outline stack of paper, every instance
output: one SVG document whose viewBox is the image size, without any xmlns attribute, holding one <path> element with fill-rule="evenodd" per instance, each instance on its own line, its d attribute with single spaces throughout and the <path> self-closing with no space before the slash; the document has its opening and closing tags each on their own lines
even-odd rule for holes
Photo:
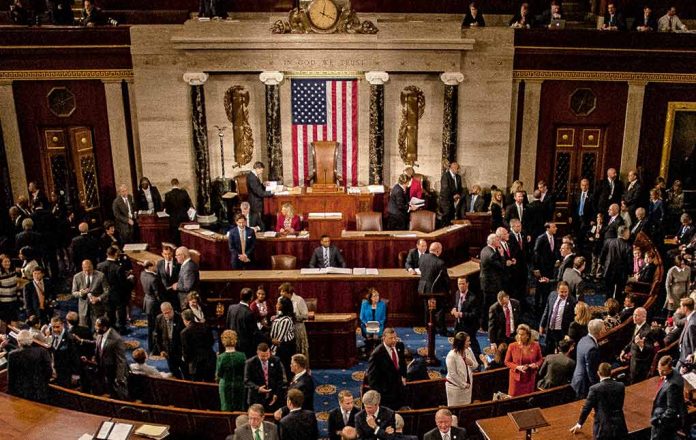
<svg viewBox="0 0 696 440">
<path fill-rule="evenodd" d="M 148 247 L 148 243 L 129 243 L 131 244 L 126 244 L 122 247 L 124 252 L 135 251 L 146 251 Z"/>
<path fill-rule="evenodd" d="M 186 224 L 185 226 L 184 224 L 184 229 L 187 230 L 196 230 L 200 229 L 200 225 L 198 224 Z"/>
<path fill-rule="evenodd" d="M 265 238 L 275 238 L 277 234 L 275 231 L 265 231 L 262 236 Z"/>
<path fill-rule="evenodd" d="M 135 432 L 135 434 L 145 437 L 155 439 L 163 439 L 169 435 L 168 427 L 161 425 L 153 425 L 145 424 L 138 428 Z"/>
<path fill-rule="evenodd" d="M 161 212 L 157 212 L 156 214 L 158 218 L 164 218 L 169 217 L 168 213 L 165 211 L 159 211 Z"/>
<path fill-rule="evenodd" d="M 381 194 L 385 192 L 384 187 L 383 185 L 368 185 L 368 192 L 374 194 Z"/>
</svg>

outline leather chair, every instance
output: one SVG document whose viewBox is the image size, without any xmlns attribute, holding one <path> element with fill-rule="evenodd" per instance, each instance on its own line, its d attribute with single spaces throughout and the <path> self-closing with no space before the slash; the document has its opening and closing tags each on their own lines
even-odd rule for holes
<svg viewBox="0 0 696 440">
<path fill-rule="evenodd" d="M 436 213 L 432 211 L 424 210 L 420 210 L 411 212 L 410 216 L 409 231 L 417 231 L 425 233 L 429 233 L 435 230 L 436 217 Z"/>
<path fill-rule="evenodd" d="M 379 212 L 357 212 L 356 215 L 356 227 L 357 231 L 383 231 L 382 214 Z"/>
<path fill-rule="evenodd" d="M 317 309 L 317 298 L 305 298 L 305 302 L 307 306 L 308 312 L 312 312 L 316 313 Z"/>
<path fill-rule="evenodd" d="M 408 253 L 408 251 L 400 251 L 398 254 L 398 267 L 403 269 L 404 267 L 405 269 L 405 261 L 407 257 Z"/>
<path fill-rule="evenodd" d="M 195 263 L 200 267 L 201 255 L 199 251 L 192 249 L 190 249 L 189 252 L 191 260 Z"/>
<path fill-rule="evenodd" d="M 292 255 L 279 254 L 281 255 L 271 255 L 271 270 L 292 270 L 296 269 L 297 263 L 297 258 Z"/>
<path fill-rule="evenodd" d="M 234 178 L 236 185 L 238 197 L 243 201 L 248 201 L 248 194 L 247 177 L 248 171 L 237 174 Z"/>
</svg>

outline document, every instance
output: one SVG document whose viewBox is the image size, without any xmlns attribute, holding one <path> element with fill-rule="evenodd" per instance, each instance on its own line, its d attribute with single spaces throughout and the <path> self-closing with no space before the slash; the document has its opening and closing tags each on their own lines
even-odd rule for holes
<svg viewBox="0 0 696 440">
<path fill-rule="evenodd" d="M 261 235 L 265 238 L 275 238 L 277 234 L 275 231 L 266 231 Z"/>
<path fill-rule="evenodd" d="M 168 218 L 169 216 L 167 212 L 165 211 L 159 211 L 161 212 L 157 212 L 156 214 L 158 218 Z"/>
<path fill-rule="evenodd" d="M 382 185 L 368 185 L 368 192 L 374 194 L 383 194 L 385 191 L 384 186 Z"/>
<path fill-rule="evenodd" d="M 222 195 L 223 200 L 224 199 L 232 199 L 238 196 L 238 194 L 234 192 L 227 192 Z"/>
<path fill-rule="evenodd" d="M 353 275 L 365 275 L 366 273 L 366 268 L 353 268 Z"/>
<path fill-rule="evenodd" d="M 200 229 L 200 225 L 198 224 L 186 224 L 185 226 L 184 224 L 184 229 L 187 230 L 196 230 Z"/>
<path fill-rule="evenodd" d="M 133 251 L 137 252 L 138 251 L 146 251 L 148 247 L 148 243 L 129 243 L 131 244 L 126 244 L 122 247 L 124 252 Z"/>
<path fill-rule="evenodd" d="M 379 270 L 375 268 L 370 268 L 366 269 L 366 275 L 379 275 Z"/>
<path fill-rule="evenodd" d="M 116 423 L 108 437 L 108 440 L 127 440 L 134 426 L 132 424 L 120 423 Z"/>
<path fill-rule="evenodd" d="M 321 269 L 317 268 L 301 268 L 300 270 L 300 274 L 303 275 L 316 275 L 321 274 Z"/>
<path fill-rule="evenodd" d="M 156 439 L 162 439 L 169 435 L 168 427 L 161 425 L 153 425 L 145 424 L 138 428 L 135 432 L 135 434 L 141 436 Z"/>
<path fill-rule="evenodd" d="M 196 217 L 196 210 L 192 207 L 188 209 L 187 214 L 190 220 L 190 221 L 194 221 Z"/>
<path fill-rule="evenodd" d="M 412 197 L 409 202 L 410 205 L 418 206 L 422 206 L 425 204 L 425 200 L 416 197 Z"/>
</svg>

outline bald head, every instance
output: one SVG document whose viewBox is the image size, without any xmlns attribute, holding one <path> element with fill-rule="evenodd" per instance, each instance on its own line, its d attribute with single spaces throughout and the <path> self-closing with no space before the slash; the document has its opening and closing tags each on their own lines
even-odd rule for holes
<svg viewBox="0 0 696 440">
<path fill-rule="evenodd" d="M 128 195 L 128 188 L 125 184 L 121 184 L 118 188 L 118 192 L 121 197 L 124 197 Z"/>
<path fill-rule="evenodd" d="M 442 252 L 442 247 L 441 243 L 437 242 L 432 242 L 429 248 L 429 252 L 434 255 L 439 257 Z"/>
<path fill-rule="evenodd" d="M 634 322 L 636 325 L 640 325 L 644 323 L 646 321 L 647 317 L 647 313 L 646 309 L 642 307 L 639 307 L 634 310 L 633 317 Z"/>
<path fill-rule="evenodd" d="M 78 225 L 78 229 L 81 234 L 87 233 L 89 231 L 89 227 L 88 223 L 84 222 L 83 222 Z"/>
</svg>

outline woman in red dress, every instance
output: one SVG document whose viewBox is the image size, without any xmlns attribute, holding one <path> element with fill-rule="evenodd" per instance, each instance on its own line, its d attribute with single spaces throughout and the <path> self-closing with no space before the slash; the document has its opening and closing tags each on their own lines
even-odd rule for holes
<svg viewBox="0 0 696 440">
<path fill-rule="evenodd" d="M 530 393 L 535 391 L 536 376 L 543 360 L 539 344 L 532 340 L 530 327 L 525 324 L 521 324 L 517 326 L 516 342 L 509 345 L 505 359 L 505 365 L 510 369 L 509 374 L 509 385 L 508 394 L 513 397 Z"/>
<path fill-rule="evenodd" d="M 413 167 L 408 167 L 404 169 L 404 173 L 411 178 L 409 188 L 408 198 L 417 197 L 415 198 L 423 199 L 423 189 L 422 182 L 420 178 L 416 177 Z"/>
<path fill-rule="evenodd" d="M 290 203 L 284 203 L 281 208 L 281 212 L 277 214 L 276 230 L 280 235 L 297 234 L 301 229 L 300 217 L 295 214 L 294 206 Z"/>
</svg>

